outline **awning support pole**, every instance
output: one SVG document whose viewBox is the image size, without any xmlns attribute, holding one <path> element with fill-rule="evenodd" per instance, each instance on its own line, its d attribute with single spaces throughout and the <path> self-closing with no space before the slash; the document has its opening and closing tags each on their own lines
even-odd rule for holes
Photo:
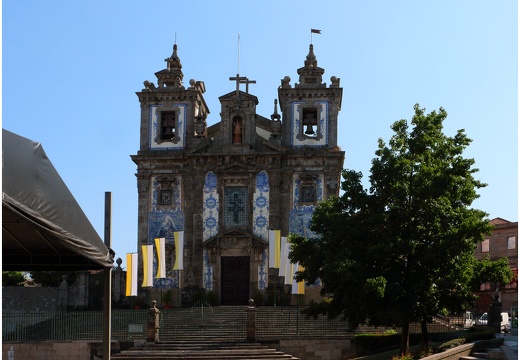
<svg viewBox="0 0 520 360">
<path fill-rule="evenodd" d="M 103 359 L 110 360 L 111 358 L 111 306 L 112 298 L 111 300 L 112 276 L 112 267 L 107 267 L 104 269 L 103 294 Z M 104 242 L 107 248 L 111 249 L 111 192 L 105 192 L 105 217 Z"/>
</svg>

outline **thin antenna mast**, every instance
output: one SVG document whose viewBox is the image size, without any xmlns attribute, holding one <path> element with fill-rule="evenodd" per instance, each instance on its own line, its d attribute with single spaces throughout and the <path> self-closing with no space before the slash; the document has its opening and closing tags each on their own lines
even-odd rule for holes
<svg viewBox="0 0 520 360">
<path fill-rule="evenodd" d="M 237 72 L 238 75 L 240 72 L 240 33 L 238 33 L 237 45 L 238 51 L 237 50 L 238 55 Z"/>
</svg>

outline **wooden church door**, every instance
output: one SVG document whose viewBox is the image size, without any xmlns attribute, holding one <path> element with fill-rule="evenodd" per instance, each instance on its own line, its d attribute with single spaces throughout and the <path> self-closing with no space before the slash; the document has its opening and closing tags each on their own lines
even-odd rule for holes
<svg viewBox="0 0 520 360">
<path fill-rule="evenodd" d="M 223 256 L 221 259 L 221 305 L 247 305 L 249 300 L 250 270 L 250 256 Z"/>
</svg>

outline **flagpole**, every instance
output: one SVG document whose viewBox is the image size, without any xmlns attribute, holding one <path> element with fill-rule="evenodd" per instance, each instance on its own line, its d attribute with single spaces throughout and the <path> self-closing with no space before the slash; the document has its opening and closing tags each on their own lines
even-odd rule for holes
<svg viewBox="0 0 520 360">
<path fill-rule="evenodd" d="M 311 46 L 312 44 L 312 35 L 313 33 L 320 34 L 321 34 L 321 30 L 315 29 L 311 29 Z"/>
<path fill-rule="evenodd" d="M 275 279 L 274 294 L 274 307 L 276 307 L 276 291 L 278 279 L 276 272 L 277 272 L 275 268 L 274 270 Z"/>
<path fill-rule="evenodd" d="M 299 331 L 299 293 L 297 293 L 296 296 L 297 307 L 296 316 L 296 335 L 298 335 Z"/>
</svg>

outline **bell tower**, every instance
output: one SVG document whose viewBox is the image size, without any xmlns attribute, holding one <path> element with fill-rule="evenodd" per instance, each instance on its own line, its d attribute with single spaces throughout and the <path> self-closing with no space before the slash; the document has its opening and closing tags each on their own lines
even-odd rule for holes
<svg viewBox="0 0 520 360">
<path fill-rule="evenodd" d="M 322 147 L 333 148 L 337 146 L 337 124 L 338 114 L 341 108 L 342 90 L 339 85 L 340 79 L 332 75 L 330 86 L 322 82 L 323 68 L 318 67 L 318 63 L 311 44 L 303 67 L 298 69 L 299 82 L 291 86 L 289 76 L 285 76 L 282 80 L 278 92 L 281 110 L 283 114 L 282 129 L 282 145 L 289 147 Z"/>
<path fill-rule="evenodd" d="M 189 148 L 193 144 L 205 139 L 207 135 L 206 120 L 209 111 L 203 96 L 205 89 L 204 82 L 200 81 L 190 80 L 188 89 L 183 84 L 183 78 L 182 65 L 179 57 L 177 44 L 173 44 L 173 54 L 165 60 L 167 68 L 155 73 L 157 80 L 157 87 L 152 81 L 144 81 L 145 88 L 140 92 L 136 92 L 141 104 L 141 133 L 140 150 L 180 150 Z"/>
<path fill-rule="evenodd" d="M 173 270 L 174 238 L 176 232 L 186 231 L 186 238 L 192 240 L 194 202 L 186 206 L 187 199 L 191 200 L 199 184 L 194 177 L 192 158 L 188 158 L 193 151 L 208 142 L 208 131 L 206 123 L 209 110 L 204 98 L 205 86 L 203 81 L 190 80 L 186 87 L 183 82 L 184 77 L 181 61 L 178 55 L 178 46 L 174 43 L 172 55 L 165 59 L 166 68 L 155 73 L 157 79 L 156 83 L 146 80 L 143 89 L 136 93 L 140 103 L 140 145 L 137 155 L 132 155 L 132 159 L 137 166 L 138 210 L 138 223 L 139 279 L 143 276 L 141 246 L 154 244 L 154 238 L 165 238 L 166 258 L 168 262 L 166 278 L 154 280 L 154 288 L 177 288 L 184 283 L 179 274 Z M 190 266 L 190 272 L 185 284 L 190 284 L 194 276 L 202 277 L 202 261 L 191 263 L 188 258 L 185 262 L 186 266 Z M 186 252 L 192 253 L 191 243 L 187 239 Z"/>
</svg>

